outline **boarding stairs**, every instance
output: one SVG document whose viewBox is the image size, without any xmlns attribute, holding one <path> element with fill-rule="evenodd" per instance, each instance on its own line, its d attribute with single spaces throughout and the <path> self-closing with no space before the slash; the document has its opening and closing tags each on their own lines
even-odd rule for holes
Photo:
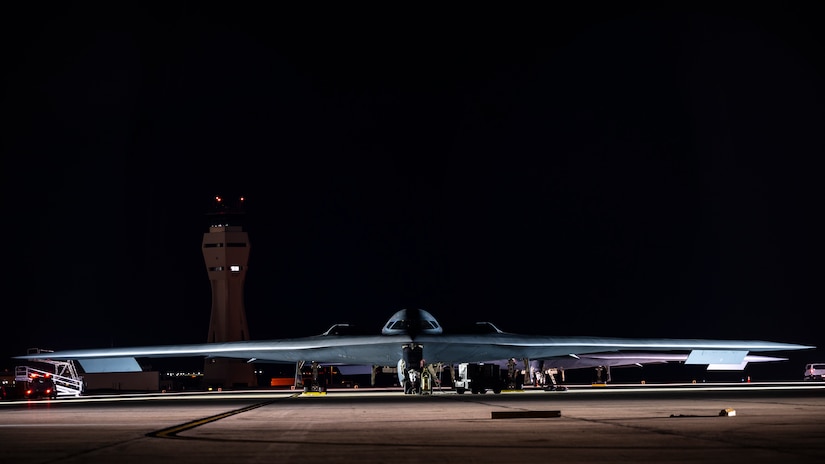
<svg viewBox="0 0 825 464">
<path fill-rule="evenodd" d="M 78 372 L 73 361 L 58 361 L 45 358 L 34 360 L 38 365 L 42 365 L 42 368 L 30 366 L 17 366 L 15 369 L 15 381 L 20 382 L 28 381 L 35 376 L 48 376 L 52 378 L 59 395 L 69 396 L 80 396 L 83 392 L 84 383 L 82 378 Z M 36 351 L 29 350 L 29 354 L 49 353 L 49 351 L 35 349 Z M 50 370 L 46 368 L 46 364 L 52 366 Z"/>
</svg>

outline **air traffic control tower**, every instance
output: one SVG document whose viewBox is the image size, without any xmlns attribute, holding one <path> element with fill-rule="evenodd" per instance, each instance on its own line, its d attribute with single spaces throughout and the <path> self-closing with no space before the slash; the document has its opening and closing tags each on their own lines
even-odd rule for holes
<svg viewBox="0 0 825 464">
<path fill-rule="evenodd" d="M 208 232 L 203 235 L 202 250 L 209 279 L 211 283 L 212 301 L 211 316 L 207 343 L 217 343 L 249 340 L 249 333 L 244 304 L 244 286 L 250 248 L 250 244 L 247 233 L 243 230 L 242 223 L 244 198 L 239 198 L 235 204 L 227 204 L 222 197 L 215 197 L 213 208 L 207 215 L 210 220 Z M 206 386 L 214 388 L 249 387 L 257 386 L 253 365 L 243 360 L 224 358 L 206 358 L 204 370 L 204 382 Z"/>
</svg>

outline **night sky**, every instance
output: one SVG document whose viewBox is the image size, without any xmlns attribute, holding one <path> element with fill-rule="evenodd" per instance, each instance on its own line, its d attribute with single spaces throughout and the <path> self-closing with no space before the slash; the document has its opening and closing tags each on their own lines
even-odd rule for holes
<svg viewBox="0 0 825 464">
<path fill-rule="evenodd" d="M 821 316 L 823 308 L 823 173 L 825 150 L 825 16 L 818 3 L 796 2 L 744 7 L 651 6 L 504 8 L 443 10 L 440 6 L 278 8 L 258 3 L 58 3 L 3 8 L 2 158 L 5 265 L 0 353 L 6 359 L 34 347 L 57 349 L 206 342 L 211 304 L 209 284 L 200 246 L 213 196 L 244 197 L 251 252 L 246 285 L 246 308 L 252 339 L 315 335 L 335 323 L 348 322 L 376 332 L 397 309 L 417 307 L 431 311 L 447 330 L 485 319 L 508 331 L 564 335 L 760 339 L 824 346 Z M 802 365 L 825 351 L 794 355 L 786 370 L 801 379 Z"/>
</svg>

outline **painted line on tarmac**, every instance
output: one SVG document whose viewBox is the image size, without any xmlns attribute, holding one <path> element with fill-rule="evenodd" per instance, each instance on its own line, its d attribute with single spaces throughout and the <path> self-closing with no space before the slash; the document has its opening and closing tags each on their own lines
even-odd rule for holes
<svg viewBox="0 0 825 464">
<path fill-rule="evenodd" d="M 178 434 L 206 424 L 210 423 L 238 414 L 246 412 L 277 402 L 279 400 L 273 400 L 251 405 L 246 407 L 216 415 L 192 421 L 157 431 L 147 433 L 146 436 L 156 438 L 187 438 L 178 436 Z M 290 395 L 290 398 L 299 396 L 300 394 Z"/>
</svg>

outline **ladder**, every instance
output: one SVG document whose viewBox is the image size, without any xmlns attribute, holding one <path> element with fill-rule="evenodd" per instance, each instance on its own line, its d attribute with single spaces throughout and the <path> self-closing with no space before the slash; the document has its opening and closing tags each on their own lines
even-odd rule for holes
<svg viewBox="0 0 825 464">
<path fill-rule="evenodd" d="M 75 396 L 80 396 L 83 392 L 83 379 L 78 373 L 73 361 L 58 361 L 44 358 L 33 360 L 39 364 L 47 364 L 52 366 L 54 370 L 50 371 L 30 366 L 16 366 L 15 371 L 15 381 L 21 382 L 28 381 L 35 376 L 47 376 L 51 377 L 59 394 Z M 50 351 L 35 349 L 30 349 L 29 354 L 49 353 Z"/>
</svg>

